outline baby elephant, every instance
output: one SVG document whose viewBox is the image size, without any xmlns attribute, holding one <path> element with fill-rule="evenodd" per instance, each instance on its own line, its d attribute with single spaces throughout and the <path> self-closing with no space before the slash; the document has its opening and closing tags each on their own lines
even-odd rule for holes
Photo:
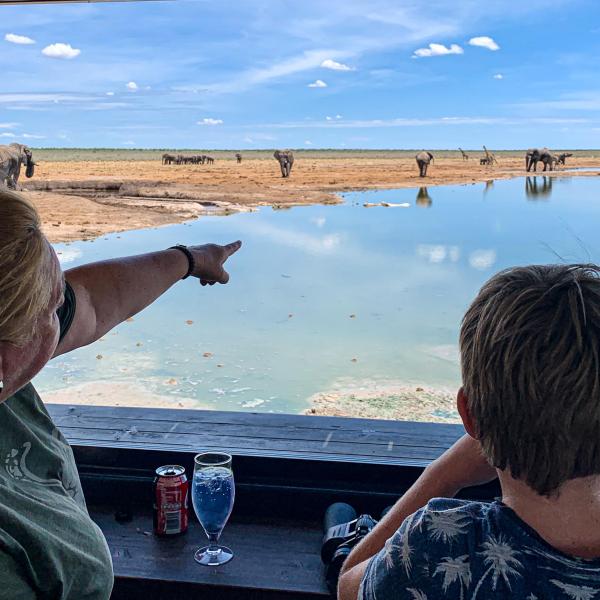
<svg viewBox="0 0 600 600">
<path fill-rule="evenodd" d="M 417 164 L 419 168 L 420 174 L 421 177 L 425 177 L 427 173 L 427 169 L 430 163 L 434 161 L 434 157 L 432 153 L 427 151 L 423 151 L 418 153 L 415 157 Z"/>
<path fill-rule="evenodd" d="M 292 151 L 287 150 L 283 151 L 278 150 L 274 152 L 274 157 L 278 160 L 281 169 L 282 177 L 286 178 L 289 177 L 294 161 L 294 157 Z"/>
</svg>

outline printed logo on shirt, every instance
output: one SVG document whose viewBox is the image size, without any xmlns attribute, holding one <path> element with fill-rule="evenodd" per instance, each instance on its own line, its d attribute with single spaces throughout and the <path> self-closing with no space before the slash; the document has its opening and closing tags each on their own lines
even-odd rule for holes
<svg viewBox="0 0 600 600">
<path fill-rule="evenodd" d="M 27 465 L 27 459 L 32 447 L 31 442 L 24 442 L 20 448 L 13 448 L 5 455 L 4 464 L 7 473 L 15 480 L 35 483 L 47 486 L 55 485 L 55 481 L 42 478 L 38 476 L 29 469 Z M 64 489 L 72 498 L 76 497 L 79 491 L 79 487 L 76 480 L 65 473 L 63 469 L 60 470 L 59 476 Z M 56 428 L 53 433 L 54 438 L 61 441 L 60 434 Z"/>
</svg>

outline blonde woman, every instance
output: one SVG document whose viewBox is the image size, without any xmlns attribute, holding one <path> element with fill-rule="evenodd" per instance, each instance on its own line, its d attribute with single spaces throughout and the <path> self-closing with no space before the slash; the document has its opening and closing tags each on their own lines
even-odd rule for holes
<svg viewBox="0 0 600 600">
<path fill-rule="evenodd" d="M 40 229 L 40 219 L 34 207 L 17 192 L 0 191 L 0 565 L 1 597 L 9 599 L 102 600 L 109 598 L 113 583 L 111 560 L 103 534 L 88 516 L 71 448 L 53 423 L 30 381 L 51 358 L 91 343 L 124 320 L 145 308 L 179 280 L 188 276 L 197 277 L 202 284 L 227 283 L 229 277 L 222 264 L 242 246 L 240 241 L 223 246 L 213 244 L 187 247 L 179 246 L 147 254 L 83 265 L 63 273 L 55 253 Z"/>
</svg>

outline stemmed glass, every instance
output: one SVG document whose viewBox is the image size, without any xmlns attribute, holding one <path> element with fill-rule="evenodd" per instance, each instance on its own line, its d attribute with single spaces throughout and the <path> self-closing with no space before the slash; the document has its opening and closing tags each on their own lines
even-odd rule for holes
<svg viewBox="0 0 600 600">
<path fill-rule="evenodd" d="M 209 452 L 196 455 L 192 487 L 192 501 L 195 512 L 209 540 L 209 545 L 198 549 L 194 555 L 195 560 L 202 565 L 211 566 L 217 566 L 229 562 L 233 557 L 233 552 L 228 548 L 218 544 L 219 537 L 232 511 L 235 497 L 235 486 L 232 468 L 232 458 L 229 454 L 217 452 Z"/>
</svg>

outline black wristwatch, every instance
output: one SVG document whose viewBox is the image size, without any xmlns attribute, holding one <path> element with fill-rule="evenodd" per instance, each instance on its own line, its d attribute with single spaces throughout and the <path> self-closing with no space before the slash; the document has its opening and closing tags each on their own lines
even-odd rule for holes
<svg viewBox="0 0 600 600">
<path fill-rule="evenodd" d="M 170 249 L 176 249 L 180 251 L 185 254 L 187 258 L 189 263 L 187 272 L 182 279 L 186 279 L 194 272 L 195 268 L 195 263 L 194 258 L 192 254 L 189 249 L 184 245 L 178 244 L 169 248 Z"/>
</svg>

